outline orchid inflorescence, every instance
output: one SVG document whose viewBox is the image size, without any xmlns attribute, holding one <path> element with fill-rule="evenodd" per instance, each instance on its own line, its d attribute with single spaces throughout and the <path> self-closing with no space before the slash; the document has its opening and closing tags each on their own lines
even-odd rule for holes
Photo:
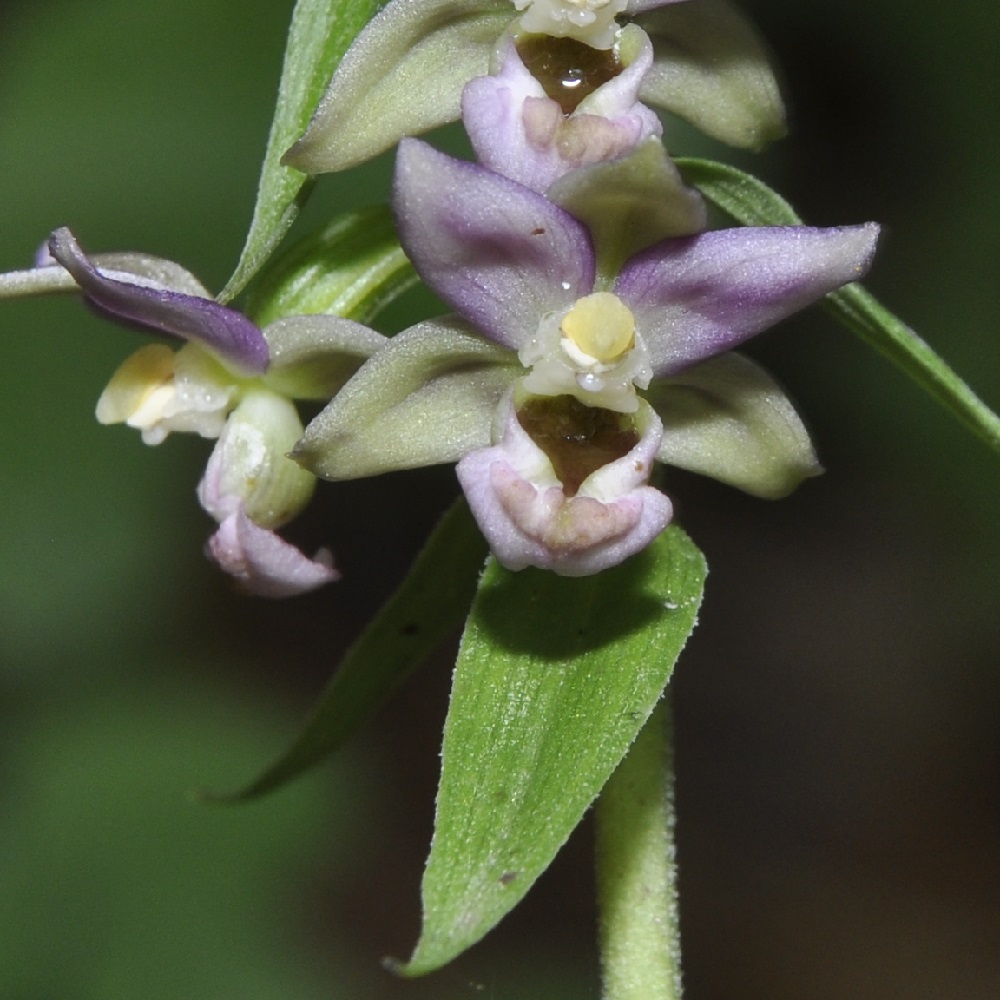
<svg viewBox="0 0 1000 1000">
<path fill-rule="evenodd" d="M 273 598 L 303 594 L 340 578 L 327 549 L 308 557 L 277 533 L 306 507 L 318 483 L 453 463 L 463 496 L 444 514 L 397 589 L 348 650 L 296 739 L 255 780 L 217 800 L 246 801 L 278 788 L 342 745 L 410 671 L 462 628 L 443 737 L 434 834 L 422 885 L 423 929 L 408 963 L 387 963 L 405 976 L 431 973 L 477 942 L 522 899 L 591 807 L 595 807 L 602 972 L 606 1000 L 678 1000 L 680 989 L 668 712 L 661 699 L 698 617 L 708 564 L 678 524 L 658 465 L 701 474 L 760 498 L 781 498 L 822 471 L 806 427 L 781 385 L 738 347 L 792 314 L 818 301 L 1000 451 L 1000 420 L 918 336 L 857 284 L 871 266 L 880 229 L 873 223 L 813 229 L 764 183 L 727 163 L 671 157 L 675 116 L 720 143 L 754 151 L 785 132 L 785 112 L 763 42 L 729 0 L 390 0 L 376 12 L 377 0 L 297 0 L 252 223 L 235 274 L 216 297 L 183 266 L 145 253 L 86 253 L 67 227 L 52 232 L 30 268 L 0 275 L 0 298 L 71 291 L 104 318 L 157 336 L 121 363 L 97 402 L 97 420 L 131 426 L 152 446 L 185 431 L 214 441 L 196 496 L 217 526 L 205 550 L 244 592 Z M 354 168 L 395 149 L 391 203 L 346 212 L 274 257 L 316 175 Z M 373 327 L 384 307 L 419 279 L 449 310 L 388 335 Z M 417 136 L 460 120 L 475 159 L 457 159 Z M 402 517 L 413 508 L 402 489 Z"/>
<path fill-rule="evenodd" d="M 529 0 L 512 7 L 504 0 L 392 0 L 360 33 L 342 61 L 306 133 L 285 157 L 292 166 L 314 173 L 351 166 L 400 141 L 393 204 L 400 241 L 418 274 L 455 312 L 387 338 L 343 315 L 285 315 L 260 330 L 249 318 L 217 301 L 182 267 L 142 255 L 85 255 L 67 229 L 54 233 L 37 269 L 0 278 L 8 294 L 78 288 L 91 305 L 112 318 L 184 339 L 179 352 L 158 344 L 143 347 L 118 370 L 98 403 L 98 420 L 135 426 L 150 445 L 179 430 L 218 440 L 197 495 L 220 526 L 208 547 L 213 558 L 252 592 L 276 596 L 299 593 L 336 578 L 328 552 L 309 560 L 273 533 L 309 501 L 315 476 L 335 480 L 453 461 L 470 507 L 498 560 L 512 570 L 532 565 L 581 576 L 617 564 L 649 543 L 672 519 L 672 503 L 648 483 L 656 460 L 712 476 L 759 496 L 780 497 L 820 470 L 805 428 L 784 393 L 760 367 L 730 351 L 780 319 L 865 274 L 875 248 L 877 226 L 708 229 L 704 200 L 684 182 L 663 147 L 661 121 L 645 101 L 677 114 L 730 143 L 754 147 L 783 131 L 783 110 L 754 30 L 724 0 Z M 408 136 L 461 116 L 479 163 L 458 161 Z M 327 399 L 329 404 L 302 432 L 293 399 Z"/>
</svg>

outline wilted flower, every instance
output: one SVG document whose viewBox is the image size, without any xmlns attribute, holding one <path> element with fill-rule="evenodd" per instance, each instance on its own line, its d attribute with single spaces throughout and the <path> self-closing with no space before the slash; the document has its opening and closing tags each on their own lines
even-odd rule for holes
<svg viewBox="0 0 1000 1000">
<path fill-rule="evenodd" d="M 782 496 L 818 468 L 808 436 L 781 390 L 756 365 L 725 352 L 866 271 L 875 247 L 876 225 L 817 230 L 806 227 L 732 229 L 668 239 L 633 255 L 613 278 L 600 277 L 588 228 L 545 197 L 480 166 L 452 159 L 412 139 L 399 147 L 395 205 L 401 240 L 422 279 L 460 315 L 419 324 L 398 335 L 366 363 L 308 428 L 294 455 L 315 473 L 335 480 L 436 462 L 458 461 L 463 489 L 498 556 L 507 566 L 542 565 L 566 574 L 590 573 L 614 564 L 649 541 L 670 520 L 670 504 L 645 485 L 653 457 L 722 479 L 760 496 Z"/>
</svg>

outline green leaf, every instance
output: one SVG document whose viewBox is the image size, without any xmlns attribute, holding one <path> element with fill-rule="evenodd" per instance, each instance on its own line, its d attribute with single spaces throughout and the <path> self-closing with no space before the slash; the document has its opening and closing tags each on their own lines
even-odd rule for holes
<svg viewBox="0 0 1000 1000">
<path fill-rule="evenodd" d="M 891 361 L 968 428 L 994 449 L 1000 451 L 1000 419 L 917 333 L 883 306 L 859 284 L 851 284 L 827 296 L 822 305 L 840 322 Z M 801 225 L 802 221 L 786 201 L 761 181 L 731 166 L 705 160 L 681 159 L 676 162 L 685 180 L 700 189 L 708 199 L 738 222 L 748 225 Z"/>
<path fill-rule="evenodd" d="M 677 158 L 675 162 L 686 182 L 698 188 L 712 202 L 738 222 L 751 226 L 803 225 L 802 221 L 786 200 L 758 179 L 734 167 L 713 161 L 690 158 Z"/>
<path fill-rule="evenodd" d="M 293 744 L 248 785 L 232 793 L 204 793 L 205 800 L 226 803 L 246 802 L 280 788 L 339 748 L 373 713 L 389 694 L 439 645 L 460 626 L 475 592 L 476 582 L 486 554 L 485 543 L 463 500 L 457 502 L 443 517 L 398 590 L 382 608 L 344 658 Z"/>
<path fill-rule="evenodd" d="M 417 282 L 416 273 L 399 245 L 391 213 L 387 206 L 377 205 L 341 215 L 295 244 L 271 263 L 260 275 L 248 296 L 246 311 L 261 327 L 286 316 L 312 314 L 337 315 L 368 324 L 389 303 Z"/>
<path fill-rule="evenodd" d="M 642 553 L 618 567 L 589 577 L 567 578 L 532 568 L 513 574 L 489 562 L 459 652 L 445 732 L 434 838 L 423 883 L 423 930 L 413 957 L 398 970 L 409 976 L 437 970 L 484 936 L 523 896 L 559 850 L 626 753 L 663 692 L 677 658 L 695 624 L 706 572 L 703 556 L 678 526 L 672 526 Z"/>
<path fill-rule="evenodd" d="M 378 7 L 376 0 L 298 0 L 293 12 L 274 117 L 267 143 L 254 212 L 246 242 L 234 273 L 219 296 L 219 301 L 228 302 L 238 294 L 262 266 L 289 229 L 312 188 L 308 175 L 281 163 L 281 157 L 306 127 L 334 71 L 356 35 Z"/>
</svg>

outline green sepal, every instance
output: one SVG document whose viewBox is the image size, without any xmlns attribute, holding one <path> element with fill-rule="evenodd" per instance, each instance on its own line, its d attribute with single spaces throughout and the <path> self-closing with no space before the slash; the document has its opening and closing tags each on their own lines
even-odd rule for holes
<svg viewBox="0 0 1000 1000">
<path fill-rule="evenodd" d="M 432 534 L 401 585 L 346 654 L 294 742 L 256 778 L 238 791 L 226 793 L 204 792 L 201 797 L 208 801 L 227 803 L 247 802 L 280 788 L 340 748 L 369 718 L 398 685 L 462 624 L 488 549 L 463 499 L 451 506 Z"/>
<path fill-rule="evenodd" d="M 395 145 L 403 136 L 417 134 L 459 118 L 462 88 L 469 79 L 487 74 L 496 42 L 517 14 L 508 0 L 398 0 L 385 6 L 361 35 L 329 86 L 304 136 L 286 153 L 285 162 L 311 174 L 341 170 L 360 164 Z"/>
<path fill-rule="evenodd" d="M 329 400 L 366 360 L 388 343 L 388 338 L 361 324 L 335 316 L 296 315 L 277 320 L 263 330 L 272 362 L 262 381 L 272 390 L 294 399 Z"/>
<path fill-rule="evenodd" d="M 470 451 L 490 445 L 492 420 L 500 399 L 513 380 L 524 372 L 514 353 L 472 332 L 458 319 L 447 317 L 425 321 L 394 337 L 362 367 L 307 428 L 292 456 L 316 475 L 333 480 L 363 477 L 400 469 L 455 462 Z"/>
<path fill-rule="evenodd" d="M 786 133 L 784 108 L 765 44 L 752 24 L 729 0 L 699 0 L 691 3 L 677 3 L 638 15 L 635 20 L 651 37 L 656 58 L 640 89 L 640 100 L 666 108 L 713 137 L 733 146 L 758 149 Z"/>
<path fill-rule="evenodd" d="M 415 272 L 399 245 L 390 211 L 387 206 L 377 205 L 342 215 L 295 244 L 272 262 L 260 276 L 248 296 L 245 313 L 262 326 L 282 317 L 306 314 L 327 314 L 345 317 L 361 323 L 370 323 L 383 308 L 418 281 Z"/>
<path fill-rule="evenodd" d="M 844 287 L 826 297 L 821 304 L 840 322 L 891 361 L 970 430 L 996 450 L 1000 450 L 1000 419 L 917 333 L 883 306 L 860 285 L 855 283 Z M 788 202 L 757 178 L 728 165 L 697 159 L 677 159 L 677 164 L 685 180 L 699 189 L 714 204 L 738 222 L 752 226 L 801 225 L 802 221 Z"/>
<path fill-rule="evenodd" d="M 663 421 L 664 433 L 657 459 L 661 462 L 712 477 L 758 497 L 774 499 L 786 496 L 805 479 L 822 473 L 807 430 L 783 390 L 768 373 L 744 356 L 732 351 L 689 368 L 679 375 L 653 380 L 645 396 Z"/>
<path fill-rule="evenodd" d="M 613 161 L 579 168 L 570 172 L 555 182 L 546 193 L 546 197 L 586 224 L 594 241 L 599 279 L 610 288 L 624 262 L 634 254 L 664 239 L 699 232 L 707 227 L 707 214 L 703 200 L 694 189 L 685 186 L 658 137 L 649 137 L 627 156 Z"/>
<path fill-rule="evenodd" d="M 491 560 L 482 579 L 460 650 L 445 729 L 434 838 L 423 882 L 423 930 L 411 960 L 397 967 L 403 975 L 420 975 L 440 968 L 484 936 L 524 895 L 549 864 L 618 765 L 661 696 L 677 658 L 695 624 L 707 570 L 702 555 L 679 527 L 673 525 L 643 552 L 619 566 L 589 577 L 567 578 L 534 568 L 511 574 Z"/>
<path fill-rule="evenodd" d="M 311 188 L 310 178 L 304 173 L 281 163 L 283 153 L 305 128 L 330 78 L 352 41 L 377 8 L 377 0 L 297 0 L 292 16 L 274 117 L 267 142 L 254 211 L 247 239 L 234 273 L 219 296 L 221 302 L 231 301 L 261 268 L 293 223 Z"/>
</svg>

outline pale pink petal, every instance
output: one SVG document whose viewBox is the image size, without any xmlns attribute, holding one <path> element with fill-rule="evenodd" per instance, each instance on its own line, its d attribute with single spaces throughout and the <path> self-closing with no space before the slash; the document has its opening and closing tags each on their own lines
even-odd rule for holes
<svg viewBox="0 0 1000 1000">
<path fill-rule="evenodd" d="M 310 591 L 338 579 L 340 574 L 333 568 L 332 558 L 328 550 L 320 550 L 312 560 L 276 534 L 253 523 L 247 516 L 242 505 L 225 519 L 207 544 L 208 554 L 223 570 L 234 578 L 241 590 L 253 595 L 274 598 L 290 597 Z"/>
<path fill-rule="evenodd" d="M 498 417 L 504 436 L 499 444 L 470 453 L 458 463 L 457 473 L 471 509 L 497 560 L 512 571 L 534 565 L 567 576 L 589 575 L 617 564 L 647 546 L 670 522 L 673 507 L 665 495 L 646 485 L 663 429 L 652 411 L 644 411 L 646 423 L 640 442 L 628 454 L 594 472 L 571 498 L 565 495 L 546 458 L 518 422 L 511 397 L 507 395 Z"/>
</svg>

